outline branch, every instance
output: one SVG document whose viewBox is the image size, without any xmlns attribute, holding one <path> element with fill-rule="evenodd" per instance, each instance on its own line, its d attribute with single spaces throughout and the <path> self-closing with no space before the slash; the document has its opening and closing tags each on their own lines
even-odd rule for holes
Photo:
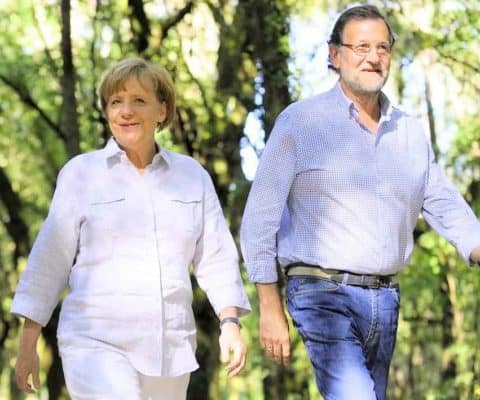
<svg viewBox="0 0 480 400">
<path fill-rule="evenodd" d="M 433 107 L 432 103 L 431 88 L 429 79 L 427 71 L 425 69 L 424 74 L 425 84 L 424 91 L 427 108 L 427 114 L 430 133 L 430 138 L 432 145 L 433 151 L 436 159 L 438 159 L 440 152 L 437 141 L 437 135 L 435 123 L 435 119 Z"/>
<path fill-rule="evenodd" d="M 200 92 L 203 106 L 208 113 L 208 122 L 215 121 L 215 116 L 213 112 L 213 107 L 210 107 L 207 98 L 207 94 L 205 89 L 201 83 L 198 78 L 195 77 L 188 64 L 186 60 L 182 58 L 184 62 L 183 63 L 190 80 L 196 85 Z M 183 54 L 183 42 L 182 38 L 179 38 L 179 46 L 182 51 L 179 53 Z"/>
<path fill-rule="evenodd" d="M 188 1 L 185 6 L 177 12 L 177 14 L 171 17 L 166 19 L 162 25 L 162 35 L 161 37 L 162 39 L 166 37 L 170 29 L 177 25 L 188 13 L 190 13 L 193 8 L 193 1 Z"/>
<path fill-rule="evenodd" d="M 205 2 L 208 7 L 210 10 L 213 16 L 215 21 L 219 24 L 221 28 L 225 28 L 227 25 L 225 21 L 224 15 L 222 12 L 224 5 L 223 3 L 219 6 L 218 7 L 212 4 L 212 2 L 207 0 L 206 2 Z"/>
<path fill-rule="evenodd" d="M 183 143 L 188 155 L 193 156 L 194 154 L 194 147 L 193 142 L 190 138 L 189 131 L 191 132 L 193 137 L 197 136 L 196 122 L 194 121 L 195 117 L 193 112 L 186 107 L 184 110 L 187 116 L 188 122 L 188 127 L 183 117 L 181 112 L 177 108 L 177 119 L 178 123 L 177 125 L 178 129 L 175 129 L 177 136 Z"/>
<path fill-rule="evenodd" d="M 4 218 L 3 222 L 9 235 L 15 243 L 15 261 L 21 256 L 27 256 L 29 249 L 29 231 L 28 226 L 21 216 L 21 201 L 17 193 L 13 189 L 9 179 L 3 168 L 0 168 L 0 198 L 4 205 L 8 215 L 8 218 Z"/>
<path fill-rule="evenodd" d="M 60 72 L 52 56 L 46 40 L 40 25 L 37 15 L 36 8 L 35 4 L 32 4 L 32 11 L 34 23 L 37 32 L 43 44 L 44 52 L 46 57 L 47 63 L 51 71 L 53 76 L 59 76 Z"/>
<path fill-rule="evenodd" d="M 465 61 L 461 60 L 460 60 L 449 54 L 445 53 L 439 49 L 437 48 L 438 53 L 444 58 L 449 59 L 449 60 L 468 68 L 469 69 L 473 70 L 475 73 L 479 73 L 480 75 L 480 68 L 473 65 Z"/>
<path fill-rule="evenodd" d="M 142 0 L 129 0 L 128 4 L 132 11 L 131 17 L 135 19 L 138 23 L 138 29 L 133 23 L 135 21 L 132 21 L 132 31 L 136 34 L 136 45 L 138 53 L 143 53 L 149 46 L 149 37 L 151 33 L 150 27 L 150 23 L 144 9 L 143 2 Z"/>
<path fill-rule="evenodd" d="M 43 110 L 40 107 L 34 100 L 29 93 L 26 88 L 12 81 L 8 78 L 0 74 L 0 80 L 4 82 L 8 86 L 15 91 L 20 98 L 23 103 L 37 111 L 42 119 L 46 122 L 47 125 L 51 127 L 56 134 L 57 134 L 58 138 L 64 141 L 66 136 L 61 127 L 48 117 L 47 113 Z"/>
</svg>

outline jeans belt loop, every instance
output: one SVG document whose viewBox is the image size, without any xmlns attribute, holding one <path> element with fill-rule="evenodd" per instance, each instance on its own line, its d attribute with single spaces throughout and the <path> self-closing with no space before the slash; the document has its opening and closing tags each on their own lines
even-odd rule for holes
<svg viewBox="0 0 480 400">
<path fill-rule="evenodd" d="M 344 273 L 343 275 L 342 284 L 348 284 L 349 275 L 348 273 Z"/>
</svg>

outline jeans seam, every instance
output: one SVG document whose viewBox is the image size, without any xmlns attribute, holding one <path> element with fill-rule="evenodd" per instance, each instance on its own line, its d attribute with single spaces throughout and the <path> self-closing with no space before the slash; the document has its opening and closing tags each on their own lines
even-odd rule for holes
<svg viewBox="0 0 480 400">
<path fill-rule="evenodd" d="M 375 294 L 376 294 L 374 289 L 369 289 L 369 291 L 371 298 L 371 316 L 372 314 L 371 321 L 369 331 L 363 347 L 366 349 L 369 343 L 373 338 L 377 329 L 378 325 L 378 310 L 376 298 Z"/>
</svg>

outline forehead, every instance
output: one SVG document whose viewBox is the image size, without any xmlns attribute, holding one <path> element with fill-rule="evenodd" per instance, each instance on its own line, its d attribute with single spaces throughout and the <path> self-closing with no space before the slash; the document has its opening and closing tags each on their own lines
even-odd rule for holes
<svg viewBox="0 0 480 400">
<path fill-rule="evenodd" d="M 120 92 L 124 92 L 145 93 L 153 93 L 153 83 L 150 78 L 144 76 L 142 77 L 138 77 L 134 75 L 126 76 L 116 82 L 111 87 L 110 93 L 107 95 L 111 96 L 116 94 Z"/>
<path fill-rule="evenodd" d="M 342 41 L 350 43 L 353 41 L 371 41 L 378 42 L 389 41 L 389 32 L 385 22 L 381 19 L 362 19 L 358 20 L 354 19 L 347 22 L 344 28 L 342 36 Z"/>
</svg>

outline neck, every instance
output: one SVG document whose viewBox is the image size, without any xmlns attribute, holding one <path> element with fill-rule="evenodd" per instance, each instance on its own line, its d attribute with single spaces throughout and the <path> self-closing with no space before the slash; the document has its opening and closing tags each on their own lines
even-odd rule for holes
<svg viewBox="0 0 480 400">
<path fill-rule="evenodd" d="M 157 151 L 157 148 L 154 142 L 146 146 L 131 148 L 127 148 L 120 146 L 125 152 L 129 160 L 135 168 L 141 172 L 151 163 Z"/>
<path fill-rule="evenodd" d="M 379 93 L 356 93 L 348 95 L 348 96 L 353 102 L 358 109 L 361 114 L 368 115 L 372 119 L 378 122 L 380 119 L 380 106 Z"/>
<path fill-rule="evenodd" d="M 359 120 L 372 134 L 376 135 L 380 118 L 380 105 L 379 98 L 380 92 L 355 92 L 346 87 L 342 84 L 342 88 L 347 97 L 354 103 L 359 112 Z"/>
<path fill-rule="evenodd" d="M 353 102 L 359 111 L 360 115 L 366 116 L 370 119 L 378 122 L 380 118 L 380 105 L 379 98 L 380 92 L 354 92 L 345 87 L 342 82 L 342 88 L 347 97 Z"/>
</svg>

